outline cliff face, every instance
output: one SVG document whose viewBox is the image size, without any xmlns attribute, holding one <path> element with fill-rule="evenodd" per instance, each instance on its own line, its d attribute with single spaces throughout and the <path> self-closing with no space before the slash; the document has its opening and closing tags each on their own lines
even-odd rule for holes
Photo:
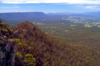
<svg viewBox="0 0 100 66">
<path fill-rule="evenodd" d="M 3 66 L 95 66 L 97 63 L 98 54 L 91 49 L 85 46 L 81 45 L 77 45 L 69 44 L 63 41 L 61 41 L 54 37 L 50 35 L 43 31 L 33 24 L 30 22 L 26 21 L 24 22 L 19 24 L 15 27 L 11 27 L 8 25 L 4 23 L 0 22 L 0 65 Z"/>
<path fill-rule="evenodd" d="M 15 55 L 17 51 L 16 43 L 11 43 L 13 42 L 8 41 L 8 39 L 4 37 L 0 37 L 3 39 L 0 39 L 0 40 L 4 43 L 1 45 L 0 46 L 0 63 L 1 61 L 0 65 L 5 66 L 14 66 L 15 64 Z M 3 40 L 4 41 L 2 41 L 2 40 Z"/>
<path fill-rule="evenodd" d="M 7 27 L 5 23 L 0 23 L 0 64 L 1 66 L 14 66 L 15 65 L 15 55 L 17 51 L 16 43 L 12 42 L 8 40 L 8 36 L 10 36 L 12 32 L 10 32 L 10 30 Z M 8 34 L 7 34 L 8 31 Z M 9 34 L 9 35 L 8 35 Z"/>
</svg>

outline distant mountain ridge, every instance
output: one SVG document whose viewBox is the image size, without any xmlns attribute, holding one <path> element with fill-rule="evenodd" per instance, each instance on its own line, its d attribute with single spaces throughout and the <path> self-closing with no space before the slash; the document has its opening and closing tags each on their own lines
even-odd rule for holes
<svg viewBox="0 0 100 66">
<path fill-rule="evenodd" d="M 2 19 L 6 19 L 10 20 L 20 18 L 18 17 L 22 18 L 23 16 L 23 18 L 28 17 L 39 17 L 47 15 L 42 12 L 16 12 L 18 13 L 14 12 L 16 13 L 0 13 L 0 18 Z M 12 17 L 12 18 L 11 19 L 11 17 Z"/>
<path fill-rule="evenodd" d="M 7 21 L 8 22 L 12 23 L 15 22 L 19 22 L 22 21 L 20 22 L 27 20 L 31 21 L 36 20 L 40 20 L 44 18 L 41 18 L 47 15 L 42 12 L 14 12 L 12 13 L 0 13 L 0 19 L 8 20 Z M 5 22 L 6 22 L 6 21 L 5 21 Z"/>
<path fill-rule="evenodd" d="M 23 15 L 21 14 L 25 15 L 27 14 L 38 15 L 42 15 L 42 16 L 46 14 L 42 12 L 11 12 L 9 13 L 0 13 L 0 15 L 12 15 L 16 14 L 15 15 L 20 14 Z"/>
<path fill-rule="evenodd" d="M 79 16 L 92 17 L 96 17 L 100 18 L 100 14 L 99 16 L 100 12 L 78 12 L 80 13 L 76 12 L 75 13 L 73 12 L 63 12 L 61 13 L 49 13 L 46 15 L 74 15 Z"/>
<path fill-rule="evenodd" d="M 24 21 L 28 21 L 32 22 L 37 21 L 46 21 L 59 20 L 70 20 L 69 17 L 72 16 L 72 17 L 75 16 L 80 18 L 81 16 L 82 18 L 83 19 L 92 22 L 90 21 L 99 22 L 100 14 L 99 16 L 100 12 L 93 12 L 79 13 L 72 13 L 68 12 L 64 13 L 50 13 L 46 14 L 42 12 L 12 12 L 10 13 L 0 13 L 0 19 L 3 19 L 1 20 L 9 24 L 17 24 Z M 79 19 L 75 18 L 73 18 L 71 18 L 72 22 L 73 20 L 74 19 L 74 22 L 76 20 L 77 21 L 81 21 Z M 90 17 L 92 19 L 89 19 L 86 17 Z M 87 18 L 85 19 L 84 17 L 85 17 Z M 94 19 L 97 18 L 99 19 Z"/>
</svg>

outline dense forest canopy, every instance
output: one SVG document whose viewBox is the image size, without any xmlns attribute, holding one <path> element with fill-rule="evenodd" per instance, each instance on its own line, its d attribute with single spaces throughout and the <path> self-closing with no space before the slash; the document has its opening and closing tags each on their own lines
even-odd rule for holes
<svg viewBox="0 0 100 66">
<path fill-rule="evenodd" d="M 49 34 L 54 36 L 61 40 L 68 42 L 67 43 L 79 45 L 84 45 L 90 47 L 96 51 L 97 52 L 99 52 L 100 51 L 99 47 L 100 47 L 99 43 L 100 45 L 100 40 L 99 42 L 100 36 L 99 38 L 100 34 L 99 36 L 100 32 L 100 23 L 99 22 L 87 23 L 74 22 L 74 23 L 69 21 L 59 20 L 61 21 L 57 20 L 59 21 L 51 21 L 37 22 L 32 22 L 37 25 L 38 25 L 38 27 L 45 31 Z"/>
<path fill-rule="evenodd" d="M 50 35 L 36 26 L 31 22 L 26 21 L 19 24 L 16 25 L 18 26 L 11 26 L 5 23 L 0 20 L 0 65 L 5 66 L 99 66 L 99 53 L 95 52 L 96 51 L 86 46 L 82 45 L 78 45 L 66 43 L 65 41 L 59 40 L 57 38 Z"/>
</svg>

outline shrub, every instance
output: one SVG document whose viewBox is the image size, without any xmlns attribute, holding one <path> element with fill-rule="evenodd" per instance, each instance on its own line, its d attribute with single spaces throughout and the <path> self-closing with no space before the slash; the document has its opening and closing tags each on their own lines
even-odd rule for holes
<svg viewBox="0 0 100 66">
<path fill-rule="evenodd" d="M 18 39 L 14 38 L 13 41 L 18 42 L 20 42 L 20 39 Z"/>
<path fill-rule="evenodd" d="M 2 29 L 3 32 L 8 32 L 8 30 L 3 28 Z"/>
<path fill-rule="evenodd" d="M 19 52 L 16 53 L 16 54 L 18 58 L 22 58 L 22 54 Z"/>
<path fill-rule="evenodd" d="M 29 64 L 27 65 L 30 66 L 35 66 L 36 64 L 35 63 L 36 59 L 34 58 L 32 54 L 26 54 L 25 57 L 24 62 Z"/>
</svg>

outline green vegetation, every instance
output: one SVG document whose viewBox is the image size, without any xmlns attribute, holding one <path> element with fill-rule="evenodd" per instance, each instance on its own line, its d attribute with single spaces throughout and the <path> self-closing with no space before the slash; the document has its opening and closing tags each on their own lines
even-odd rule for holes
<svg viewBox="0 0 100 66">
<path fill-rule="evenodd" d="M 4 32 L 6 32 L 9 31 L 3 28 L 2 31 Z"/>
<path fill-rule="evenodd" d="M 91 28 L 92 26 L 88 24 L 85 24 L 84 27 Z"/>
<path fill-rule="evenodd" d="M 1 39 L 0 42 L 0 46 L 3 46 L 4 43 Z"/>
<path fill-rule="evenodd" d="M 99 38 L 100 34 L 99 36 L 100 32 L 100 28 L 97 26 L 100 26 L 100 23 L 99 22 L 89 23 L 85 22 L 87 23 L 77 23 L 69 22 L 59 21 L 55 23 L 57 24 L 53 24 L 51 20 L 51 24 L 49 24 L 45 22 L 45 25 L 38 25 L 38 27 L 39 27 L 43 30 L 47 32 L 47 33 L 56 37 L 61 40 L 68 42 L 67 43 L 80 45 L 84 45 L 90 47 L 97 52 L 100 53 L 99 50 L 100 52 L 100 47 L 99 49 L 100 45 L 99 47 L 100 41 L 99 42 L 100 36 Z M 52 29 L 53 28 L 50 27 L 57 27 Z M 60 24 L 63 23 L 65 24 Z"/>
<path fill-rule="evenodd" d="M 24 60 L 25 63 L 28 63 L 28 66 L 35 66 L 36 64 L 35 63 L 36 59 L 32 57 L 34 56 L 31 54 L 26 54 L 25 56 L 26 58 Z"/>
<path fill-rule="evenodd" d="M 13 41 L 18 42 L 20 42 L 20 39 L 14 38 Z"/>
<path fill-rule="evenodd" d="M 16 53 L 16 54 L 18 58 L 22 58 L 22 54 L 19 52 Z"/>
<path fill-rule="evenodd" d="M 46 26 L 46 22 L 44 26 L 40 24 L 38 26 L 42 28 L 40 29 L 36 26 L 30 22 L 26 21 L 24 22 L 19 24 L 15 27 L 13 29 L 12 34 L 10 34 L 5 40 L 8 42 L 2 43 L 4 44 L 6 43 L 7 45 L 6 46 L 11 49 L 11 50 L 5 49 L 5 47 L 4 46 L 1 48 L 4 48 L 5 50 L 1 52 L 6 52 L 6 54 L 8 53 L 7 57 L 5 55 L 5 59 L 6 57 L 7 59 L 5 62 L 8 62 L 12 64 L 12 62 L 11 60 L 15 60 L 15 65 L 18 66 L 93 66 L 100 65 L 99 62 L 99 55 L 100 57 L 99 50 L 97 53 L 92 46 L 92 42 L 90 47 L 87 45 L 80 43 L 80 44 L 76 42 L 80 39 L 81 42 L 84 39 L 80 37 L 84 37 L 87 41 L 87 39 L 91 39 L 91 41 L 95 40 L 90 38 L 94 38 L 95 36 L 94 34 L 98 32 L 99 32 L 98 27 L 94 27 L 88 28 L 84 27 L 84 24 L 77 23 L 73 23 L 67 22 L 62 21 L 62 23 L 58 24 L 58 20 L 56 23 L 47 24 Z M 97 29 L 95 30 L 94 30 L 93 34 L 91 34 L 91 30 L 93 29 Z M 1 38 L 3 41 L 5 35 L 2 35 Z M 9 40 L 7 39 L 12 39 L 12 41 L 7 41 Z M 62 40 L 58 40 L 57 38 L 62 39 Z M 8 57 L 8 56 L 12 58 L 8 59 Z M 66 43 L 65 41 L 61 41 L 64 40 L 66 40 Z M 54 35 L 54 36 L 51 36 L 52 35 Z M 89 31 L 90 29 L 90 33 Z M 88 36 L 89 34 L 89 38 Z M 74 43 L 75 41 L 76 43 Z M 8 50 L 8 52 L 6 51 Z M 14 54 L 15 52 L 15 56 Z M 43 31 L 44 30 L 46 31 Z M 88 41 L 87 42 L 88 44 Z"/>
<path fill-rule="evenodd" d="M 12 34 L 12 33 L 8 24 L 1 22 L 0 23 L 0 30 L 4 36 L 5 35 L 8 36 Z"/>
</svg>

